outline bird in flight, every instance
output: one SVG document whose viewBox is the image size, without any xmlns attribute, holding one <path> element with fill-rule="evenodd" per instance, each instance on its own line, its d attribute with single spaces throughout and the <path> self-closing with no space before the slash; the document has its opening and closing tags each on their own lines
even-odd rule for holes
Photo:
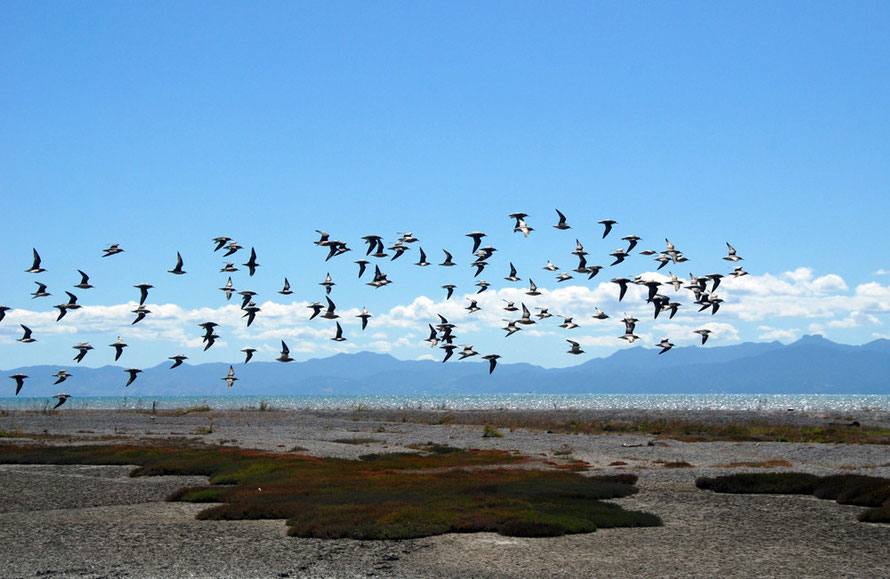
<svg viewBox="0 0 890 579">
<path fill-rule="evenodd" d="M 227 383 L 227 387 L 230 388 L 233 386 L 234 382 L 239 379 L 234 375 L 234 370 L 231 364 L 229 370 L 228 375 L 220 379 Z"/>
<path fill-rule="evenodd" d="M 129 374 L 129 378 L 124 387 L 127 387 L 134 382 L 138 374 L 142 372 L 142 370 L 137 368 L 130 368 L 123 371 Z"/>
<path fill-rule="evenodd" d="M 24 272 L 28 273 L 40 273 L 46 271 L 45 269 L 41 267 L 41 258 L 36 250 L 37 249 L 32 249 L 33 253 L 33 259 L 32 266 Z"/>
<path fill-rule="evenodd" d="M 177 261 L 173 269 L 168 271 L 168 273 L 178 275 L 182 275 L 186 273 L 183 269 L 183 260 L 179 251 L 177 251 Z"/>
<path fill-rule="evenodd" d="M 102 257 L 106 257 L 124 252 L 124 250 L 118 246 L 120 244 L 114 243 L 107 248 L 103 250 L 104 254 L 103 253 Z"/>
<path fill-rule="evenodd" d="M 16 388 L 15 395 L 17 396 L 21 390 L 24 384 L 24 380 L 28 378 L 28 376 L 22 373 L 19 373 L 8 376 L 12 379 L 16 381 Z"/>
</svg>

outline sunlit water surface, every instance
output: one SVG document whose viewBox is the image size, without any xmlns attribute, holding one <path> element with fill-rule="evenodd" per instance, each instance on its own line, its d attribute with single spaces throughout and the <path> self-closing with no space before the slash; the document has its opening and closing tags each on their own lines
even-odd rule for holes
<svg viewBox="0 0 890 579">
<path fill-rule="evenodd" d="M 400 409 L 484 410 L 503 409 L 547 410 L 558 409 L 597 410 L 620 409 L 683 410 L 782 410 L 793 409 L 803 411 L 890 411 L 890 395 L 810 395 L 720 394 L 598 394 L 592 395 L 493 394 L 489 395 L 377 395 L 373 396 L 325 395 L 299 395 L 241 396 L 235 395 L 203 396 L 72 397 L 63 408 L 108 409 L 168 409 L 208 406 L 214 409 L 240 409 L 264 407 L 285 410 L 350 410 L 360 408 Z M 0 398 L 0 410 L 42 410 L 48 405 L 53 406 L 56 400 L 39 397 Z"/>
</svg>

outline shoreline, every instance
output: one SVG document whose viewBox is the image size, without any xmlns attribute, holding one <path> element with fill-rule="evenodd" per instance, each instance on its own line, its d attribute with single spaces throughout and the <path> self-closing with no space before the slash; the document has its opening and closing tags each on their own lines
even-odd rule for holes
<svg viewBox="0 0 890 579">
<path fill-rule="evenodd" d="M 560 464 L 578 460 L 588 463 L 590 474 L 636 473 L 640 493 L 614 501 L 629 509 L 649 511 L 664 519 L 664 527 L 640 529 L 602 529 L 593 533 L 544 539 L 523 539 L 487 533 L 447 535 L 404 541 L 315 540 L 286 537 L 284 521 L 197 521 L 193 515 L 207 505 L 162 502 L 176 488 L 204 482 L 200 477 L 128 477 L 129 467 L 0 465 L 0 537 L 4 542 L 0 566 L 10 576 L 34 577 L 49 574 L 66 577 L 133 576 L 186 577 L 418 577 L 737 576 L 889 576 L 890 564 L 884 550 L 890 542 L 890 525 L 858 523 L 855 516 L 862 509 L 808 497 L 773 495 L 722 495 L 695 489 L 694 478 L 735 472 L 800 471 L 824 474 L 855 473 L 890 477 L 890 445 L 763 442 L 685 442 L 644 433 L 573 434 L 522 428 L 501 428 L 502 437 L 484 437 L 480 424 L 411 422 L 401 411 L 374 409 L 331 411 L 238 410 L 183 413 L 62 409 L 54 413 L 8 412 L 0 416 L 0 430 L 23 437 L 0 439 L 0 444 L 158 443 L 175 441 L 344 458 L 372 453 L 413 451 L 409 446 L 431 442 L 466 448 L 513 450 Z M 890 418 L 884 413 L 844 416 L 800 412 L 739 414 L 714 411 L 688 411 L 673 415 L 721 422 L 746 418 L 785 424 L 789 421 L 817 425 L 850 418 L 887 428 Z M 630 409 L 594 413 L 601 419 L 641 418 L 663 413 Z M 501 411 L 500 417 L 538 419 L 552 411 Z M 561 411 L 563 416 L 588 416 L 589 411 Z M 452 411 L 422 411 L 439 418 Z M 478 418 L 489 411 L 467 411 Z"/>
</svg>

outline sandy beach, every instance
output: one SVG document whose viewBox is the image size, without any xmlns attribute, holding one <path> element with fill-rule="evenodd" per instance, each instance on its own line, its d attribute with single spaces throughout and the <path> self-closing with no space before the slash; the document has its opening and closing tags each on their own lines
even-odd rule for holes
<svg viewBox="0 0 890 579">
<path fill-rule="evenodd" d="M 765 470 L 761 463 L 790 464 L 765 468 L 827 474 L 849 472 L 890 477 L 890 446 L 879 445 L 754 442 L 684 442 L 641 434 L 575 435 L 523 429 L 502 430 L 502 438 L 484 438 L 481 425 L 418 423 L 409 411 L 217 411 L 182 414 L 71 409 L 54 413 L 12 412 L 0 416 L 3 444 L 68 444 L 160 441 L 173 438 L 230 446 L 346 458 L 369 453 L 409 450 L 407 446 L 431 442 L 459 447 L 514 450 L 556 462 L 580 459 L 591 464 L 590 473 L 632 472 L 639 476 L 639 494 L 614 501 L 628 508 L 655 513 L 664 520 L 663 528 L 601 529 L 594 533 L 542 539 L 512 538 L 489 533 L 459 534 L 400 541 L 315 540 L 287 537 L 284 521 L 198 521 L 193 515 L 207 505 L 163 502 L 165 496 L 179 487 L 206 483 L 202 477 L 128 477 L 130 467 L 100 466 L 0 465 L 0 569 L 5 577 L 580 577 L 587 576 L 890 577 L 890 525 L 859 523 L 855 516 L 864 509 L 801 496 L 724 495 L 698 490 L 693 483 L 698 476 Z M 708 411 L 684 414 L 687 418 L 712 421 L 767 420 L 819 425 L 854 420 L 864 425 L 890 427 L 888 413 L 866 412 L 844 416 L 799 413 L 731 413 Z M 605 420 L 640 418 L 652 414 L 637 410 L 600 412 Z M 678 468 L 669 465 L 682 462 L 692 466 Z"/>
</svg>

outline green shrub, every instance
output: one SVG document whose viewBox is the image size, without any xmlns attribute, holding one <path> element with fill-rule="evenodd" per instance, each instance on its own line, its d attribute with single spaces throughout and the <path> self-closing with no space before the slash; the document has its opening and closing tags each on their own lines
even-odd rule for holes
<svg viewBox="0 0 890 579">
<path fill-rule="evenodd" d="M 483 428 L 483 437 L 495 437 L 500 438 L 504 436 L 497 428 L 490 424 L 485 424 Z"/>
</svg>

